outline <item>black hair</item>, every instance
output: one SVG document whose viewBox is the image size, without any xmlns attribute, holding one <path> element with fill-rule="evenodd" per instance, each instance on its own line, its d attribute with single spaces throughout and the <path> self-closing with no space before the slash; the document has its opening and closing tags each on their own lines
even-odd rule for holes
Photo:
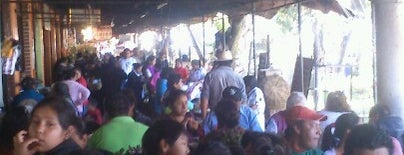
<svg viewBox="0 0 404 155">
<path fill-rule="evenodd" d="M 168 79 L 169 76 L 173 74 L 176 74 L 173 68 L 169 67 L 165 67 L 167 68 L 163 68 L 161 74 L 160 73 L 160 78 L 163 78 Z"/>
<path fill-rule="evenodd" d="M 35 79 L 31 77 L 25 77 L 21 82 L 21 86 L 23 90 L 32 89 L 34 89 L 37 83 Z"/>
<path fill-rule="evenodd" d="M 57 60 L 56 64 L 64 63 L 68 63 L 69 61 L 70 60 L 66 57 L 61 57 L 61 58 Z"/>
<path fill-rule="evenodd" d="M 147 56 L 146 63 L 148 64 L 152 61 L 156 59 L 157 58 L 153 55 L 152 55 L 148 57 Z"/>
<path fill-rule="evenodd" d="M 12 149 L 13 147 L 13 138 L 18 132 L 22 130 L 26 130 L 28 128 L 29 120 L 29 115 L 25 107 L 21 106 L 18 106 L 8 109 L 2 119 L 0 129 L 0 150 L 3 146 L 4 149 Z"/>
<path fill-rule="evenodd" d="M 231 100 L 221 100 L 217 105 L 216 110 L 215 108 L 215 113 L 217 117 L 218 122 L 218 126 L 219 128 L 221 127 L 234 128 L 238 126 L 239 125 L 240 113 L 237 104 L 239 104 L 235 101 Z"/>
<path fill-rule="evenodd" d="M 232 155 L 246 155 L 246 152 L 245 152 L 243 147 L 239 144 L 235 144 L 237 145 L 230 145 L 228 146 L 230 150 Z"/>
<path fill-rule="evenodd" d="M 183 95 L 187 96 L 187 93 L 184 91 L 177 89 L 173 89 L 168 92 L 169 93 L 163 102 L 164 102 L 165 105 L 170 105 L 174 104 L 174 103 L 179 97 Z"/>
<path fill-rule="evenodd" d="M 341 91 L 335 91 L 330 93 L 329 93 L 327 97 L 327 100 L 325 105 L 325 109 L 329 111 L 338 112 L 349 112 L 352 110 L 347 102 L 347 98 L 343 92 Z"/>
<path fill-rule="evenodd" d="M 251 75 L 248 75 L 243 78 L 246 88 L 248 86 L 250 86 L 252 88 L 257 87 L 257 81 L 255 77 Z"/>
<path fill-rule="evenodd" d="M 181 134 L 185 134 L 186 131 L 183 125 L 173 120 L 161 120 L 159 121 L 158 121 L 147 130 L 144 135 L 142 139 L 142 143 L 143 151 L 144 155 L 156 155 L 160 152 L 162 151 L 160 147 L 159 146 L 161 140 L 165 140 L 165 141 L 169 146 L 173 146 Z"/>
<path fill-rule="evenodd" d="M 181 63 L 182 65 L 183 62 L 184 61 L 179 58 L 175 60 L 175 63 Z"/>
<path fill-rule="evenodd" d="M 76 73 L 75 72 L 75 68 L 71 67 L 68 67 L 65 71 L 63 76 L 63 80 L 69 80 L 75 77 Z"/>
<path fill-rule="evenodd" d="M 53 84 L 52 88 L 52 92 L 51 92 L 53 96 L 59 96 L 64 97 L 69 100 L 71 100 L 71 97 L 69 92 L 69 88 L 66 83 L 61 82 L 57 82 Z"/>
<path fill-rule="evenodd" d="M 32 112 L 31 117 L 34 115 L 37 110 L 38 109 L 44 107 L 48 107 L 52 109 L 57 115 L 58 120 L 60 125 L 61 125 L 62 129 L 66 130 L 69 126 L 76 126 L 78 123 L 79 119 L 77 115 L 75 110 L 72 105 L 69 101 L 62 97 L 56 96 L 52 96 L 44 99 L 35 106 Z"/>
<path fill-rule="evenodd" d="M 86 124 L 82 119 L 78 119 L 78 120 L 74 126 L 76 130 L 76 134 L 81 138 L 86 134 L 89 134 L 87 133 L 86 132 Z"/>
<path fill-rule="evenodd" d="M 179 59 L 183 62 L 189 62 L 189 56 L 187 55 L 182 55 L 181 59 Z"/>
<path fill-rule="evenodd" d="M 246 149 L 247 147 L 251 147 L 252 154 L 257 155 L 284 155 L 289 154 L 286 143 L 282 140 L 282 138 L 275 135 L 266 133 L 251 131 L 246 131 L 243 136 L 241 140 L 241 145 Z"/>
<path fill-rule="evenodd" d="M 176 74 L 171 74 L 170 76 L 169 74 L 167 81 L 168 89 L 174 89 L 174 85 L 179 83 L 181 79 L 180 75 Z"/>
<path fill-rule="evenodd" d="M 191 64 L 195 64 L 199 66 L 201 66 L 201 61 L 196 59 L 195 59 L 191 61 Z"/>
<path fill-rule="evenodd" d="M 353 154 L 356 150 L 365 149 L 374 150 L 380 148 L 384 148 L 384 147 L 388 149 L 389 155 L 393 155 L 393 146 L 392 139 L 387 133 L 380 129 L 376 128 L 376 127 L 369 124 L 363 124 L 357 126 L 352 129 L 345 143 L 344 150 L 344 155 L 349 155 Z"/>
<path fill-rule="evenodd" d="M 76 55 L 76 58 L 80 58 L 83 57 L 83 53 L 82 52 L 78 52 Z"/>
<path fill-rule="evenodd" d="M 195 153 L 195 155 L 232 155 L 232 154 L 230 150 L 223 142 L 212 140 L 211 140 L 204 143 L 200 144 L 196 150 Z"/>
<path fill-rule="evenodd" d="M 91 121 L 87 121 L 86 123 L 85 121 L 85 129 L 84 133 L 88 135 L 92 134 L 93 133 L 100 128 L 100 125 L 95 122 Z"/>
<path fill-rule="evenodd" d="M 391 116 L 391 112 L 390 107 L 386 104 L 376 104 L 370 109 L 369 116 L 370 118 L 373 117 L 377 116 L 379 119 L 382 118 L 386 117 Z"/>
<path fill-rule="evenodd" d="M 107 108 L 106 111 L 109 115 L 112 118 L 118 116 L 124 116 L 128 115 L 128 111 L 131 106 L 134 105 L 129 99 L 123 92 L 118 92 L 111 97 L 108 103 L 107 105 L 106 103 Z"/>
<path fill-rule="evenodd" d="M 226 61 L 216 61 L 214 62 L 214 66 L 226 66 L 231 67 L 231 66 L 233 62 L 232 60 L 228 60 Z"/>
<path fill-rule="evenodd" d="M 156 64 L 154 66 L 156 72 L 160 72 L 163 68 L 163 66 L 164 68 L 163 63 L 159 62 L 156 62 Z"/>
<path fill-rule="evenodd" d="M 337 147 L 341 144 L 341 141 L 344 137 L 348 130 L 350 130 L 358 124 L 360 119 L 358 115 L 357 114 L 352 112 L 353 113 L 347 113 L 342 115 L 337 118 L 336 122 L 327 126 L 324 131 L 321 145 L 321 149 L 324 151 Z M 335 128 L 334 133 L 331 131 L 333 127 Z"/>
<path fill-rule="evenodd" d="M 133 63 L 133 69 L 135 69 L 135 70 L 143 66 L 142 65 L 141 63 Z"/>
</svg>

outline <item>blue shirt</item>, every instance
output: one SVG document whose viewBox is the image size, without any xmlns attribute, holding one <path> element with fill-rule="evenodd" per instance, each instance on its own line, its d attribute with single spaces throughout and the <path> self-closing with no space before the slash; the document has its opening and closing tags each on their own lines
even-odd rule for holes
<svg viewBox="0 0 404 155">
<path fill-rule="evenodd" d="M 245 105 L 241 105 L 240 109 L 240 113 L 239 126 L 244 129 L 247 130 L 255 131 L 259 132 L 263 132 L 264 130 L 261 128 L 257 118 L 257 116 L 252 110 L 252 109 Z M 217 117 L 214 111 L 210 111 L 206 117 L 205 121 L 203 123 L 203 128 L 205 135 L 206 135 L 216 129 L 218 125 L 218 122 Z"/>
<path fill-rule="evenodd" d="M 189 77 L 189 82 L 197 82 L 203 80 L 206 74 L 206 72 L 201 66 L 200 68 L 191 70 Z"/>
<path fill-rule="evenodd" d="M 157 99 L 159 102 L 164 95 L 168 88 L 168 80 L 166 78 L 162 78 L 158 80 L 157 85 L 156 96 L 157 94 Z"/>
<path fill-rule="evenodd" d="M 240 89 L 243 93 L 243 101 L 246 101 L 247 99 L 246 91 L 244 82 L 241 76 L 232 70 L 232 68 L 227 66 L 221 66 L 215 69 L 214 69 L 206 75 L 204 81 L 201 94 L 201 98 L 206 99 L 208 99 L 208 107 L 212 109 L 214 109 L 219 101 L 222 99 L 222 93 L 225 88 L 230 86 L 234 86 Z"/>
<path fill-rule="evenodd" d="M 36 101 L 37 101 L 37 103 L 41 101 L 44 97 L 44 96 L 36 91 L 37 90 L 32 89 L 29 89 L 25 90 L 18 94 L 14 99 L 13 104 L 14 106 L 18 106 L 19 105 L 21 101 L 25 100 L 32 99 Z"/>
</svg>

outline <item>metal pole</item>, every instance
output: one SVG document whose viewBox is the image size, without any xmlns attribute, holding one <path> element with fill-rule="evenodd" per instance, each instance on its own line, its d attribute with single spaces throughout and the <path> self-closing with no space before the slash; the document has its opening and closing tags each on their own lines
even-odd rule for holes
<svg viewBox="0 0 404 155">
<path fill-rule="evenodd" d="M 253 25 L 252 30 L 253 36 L 252 47 L 253 57 L 254 71 L 253 73 L 254 77 L 257 77 L 256 70 L 257 72 L 256 57 L 256 39 L 255 24 L 255 7 L 254 2 L 250 3 L 252 4 L 252 27 Z"/>
<path fill-rule="evenodd" d="M 270 66 L 270 37 L 271 36 L 267 35 L 267 53 L 266 54 L 267 56 L 265 64 L 265 69 L 269 68 Z"/>
<path fill-rule="evenodd" d="M 377 89 L 378 91 L 377 84 L 377 77 L 376 54 L 376 36 L 376 32 L 375 13 L 375 4 L 373 3 L 371 3 L 372 13 L 371 11 L 372 27 L 372 43 L 373 47 L 372 52 L 372 56 L 373 80 L 373 99 L 375 104 L 379 103 L 378 102 L 378 98 L 377 93 L 378 95 Z"/>
<path fill-rule="evenodd" d="M 206 38 L 205 23 L 205 16 L 202 17 L 203 23 L 202 22 L 203 37 L 203 58 L 202 62 L 205 67 L 206 61 L 205 63 L 206 59 L 205 61 L 206 57 L 205 58 L 206 54 Z"/>
<path fill-rule="evenodd" d="M 223 38 L 223 51 L 227 50 L 226 49 L 226 40 L 225 25 L 224 14 L 222 14 L 222 24 Z"/>
<path fill-rule="evenodd" d="M 399 116 L 404 119 L 404 87 L 403 89 L 404 81 L 404 62 L 403 64 L 404 56 L 404 30 L 402 25 L 404 22 L 404 0 L 372 0 L 372 10 L 374 13 L 374 18 L 376 57 L 376 69 L 377 91 L 377 104 L 386 104 L 391 110 L 391 114 L 394 116 Z"/>
<path fill-rule="evenodd" d="M 314 100 L 315 110 L 317 110 L 319 97 L 318 82 L 319 84 L 318 78 L 319 74 L 318 61 L 319 42 L 317 41 L 319 40 L 318 37 L 318 32 L 316 32 L 317 34 L 316 34 L 315 45 L 314 44 L 315 48 L 313 53 L 314 61 Z"/>
<path fill-rule="evenodd" d="M 297 4 L 298 10 L 298 25 L 299 41 L 299 52 L 300 58 L 301 74 L 301 88 L 303 89 L 301 89 L 303 93 L 305 93 L 304 84 L 304 67 L 302 51 L 301 33 L 302 18 L 301 15 L 301 4 L 300 0 L 299 0 Z"/>
</svg>

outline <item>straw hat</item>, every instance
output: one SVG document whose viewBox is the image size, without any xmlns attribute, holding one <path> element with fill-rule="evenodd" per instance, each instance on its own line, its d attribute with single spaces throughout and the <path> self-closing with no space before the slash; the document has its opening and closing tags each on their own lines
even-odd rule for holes
<svg viewBox="0 0 404 155">
<path fill-rule="evenodd" d="M 217 52 L 216 55 L 217 58 L 216 61 L 228 61 L 233 60 L 233 56 L 231 52 L 228 50 L 221 52 Z"/>
</svg>

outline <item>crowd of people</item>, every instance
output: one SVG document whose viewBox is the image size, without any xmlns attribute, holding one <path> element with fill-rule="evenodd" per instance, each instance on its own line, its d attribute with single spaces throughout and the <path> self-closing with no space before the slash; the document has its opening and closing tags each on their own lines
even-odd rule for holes
<svg viewBox="0 0 404 155">
<path fill-rule="evenodd" d="M 352 111 L 343 92 L 338 91 L 329 93 L 324 109 L 318 112 L 305 106 L 307 101 L 305 95 L 300 92 L 292 92 L 287 100 L 285 109 L 272 115 L 269 119 L 265 119 L 265 112 L 268 108 L 264 96 L 265 91 L 261 90 L 255 77 L 250 75 L 242 77 L 231 69 L 233 58 L 230 51 L 222 51 L 218 53 L 212 67 L 208 69 L 203 64 L 204 60 L 190 60 L 185 56 L 176 60 L 174 67 L 170 67 L 165 54 L 143 58 L 137 56 L 137 50 L 126 49 L 117 57 L 110 54 L 103 55 L 101 59 L 87 53 L 78 53 L 74 59 L 61 58 L 55 65 L 53 72 L 54 83 L 49 88 L 37 89 L 41 82 L 31 77 L 25 77 L 20 84 L 22 90 L 6 108 L 5 112 L 0 115 L 0 155 L 34 155 L 38 154 L 53 155 L 109 154 L 132 155 L 299 155 L 402 155 L 404 125 L 400 117 L 393 116 L 386 104 L 377 104 L 371 109 L 368 123 L 363 121 L 356 113 Z"/>
</svg>

